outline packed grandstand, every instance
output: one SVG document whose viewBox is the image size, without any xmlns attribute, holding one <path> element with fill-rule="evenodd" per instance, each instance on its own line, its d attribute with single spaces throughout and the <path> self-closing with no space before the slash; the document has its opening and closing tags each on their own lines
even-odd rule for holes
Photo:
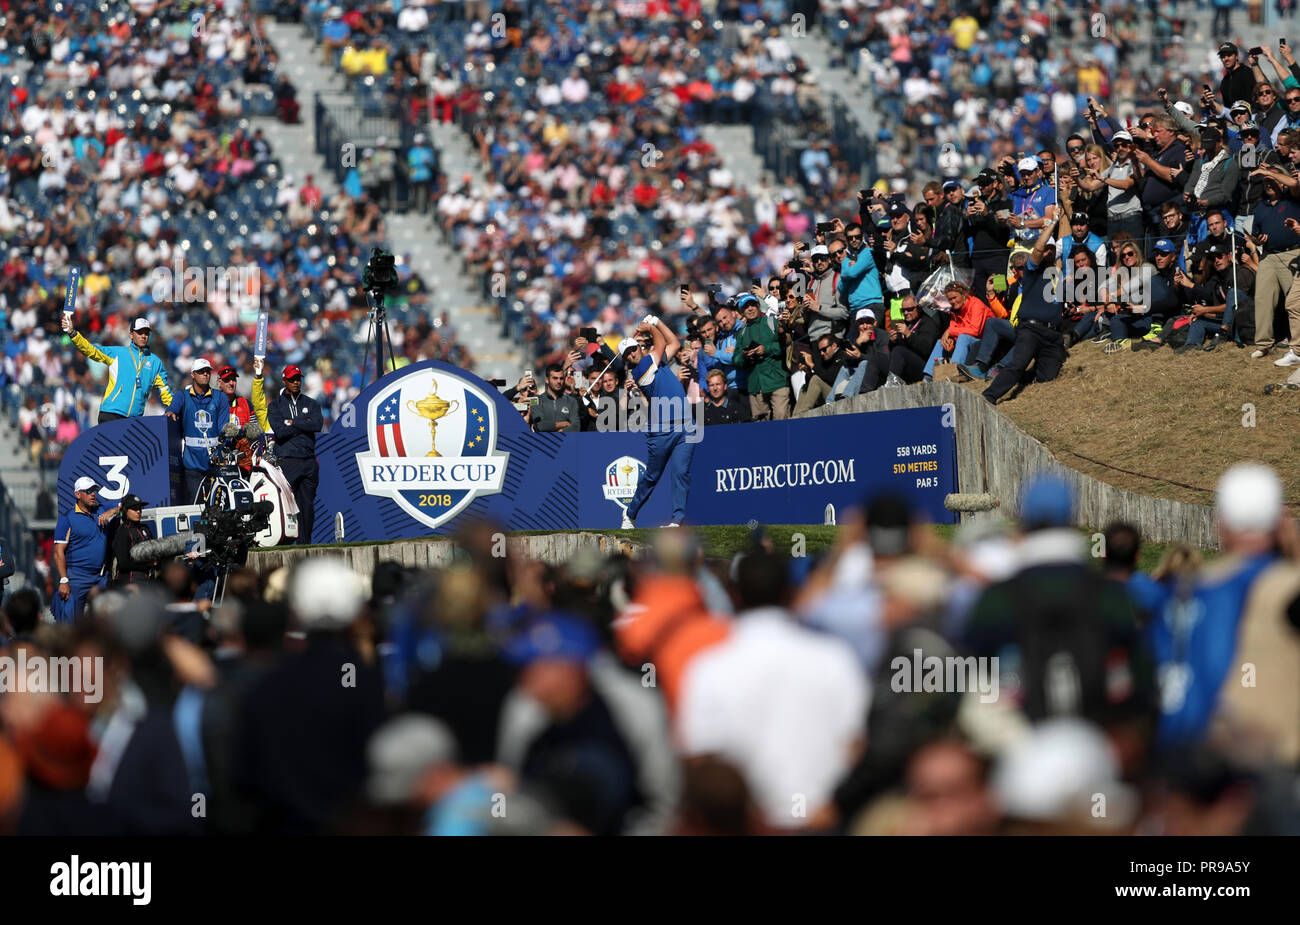
<svg viewBox="0 0 1300 925">
<path fill-rule="evenodd" d="M 0 200 L 3 412 L 22 441 L 14 462 L 41 472 L 42 520 L 53 520 L 55 473 L 70 443 L 98 422 L 110 368 L 84 355 L 62 321 L 69 270 L 81 269 L 75 327 L 93 344 L 124 344 L 143 317 L 173 390 L 202 362 L 251 375 L 258 316 L 269 312 L 267 369 L 300 372 L 329 429 L 366 384 L 370 310 L 361 276 L 374 247 L 398 253 L 399 291 L 388 301 L 394 368 L 432 358 L 483 371 L 465 333 L 482 316 L 511 351 L 500 386 L 535 431 L 598 430 L 599 400 L 636 392 L 626 339 L 662 323 L 682 341 L 671 369 L 708 424 L 787 419 L 825 403 L 954 376 L 995 404 L 1056 375 L 1079 354 L 1215 351 L 1278 368 L 1277 389 L 1300 383 L 1300 66 L 1259 3 L 1210 10 L 1172 3 L 858 0 L 463 0 L 382 2 L 13 0 L 3 17 Z M 899 498 L 876 499 L 811 563 L 792 563 L 759 534 L 741 556 L 707 556 L 700 537 L 659 538 L 643 560 L 580 556 L 560 566 L 488 553 L 491 532 L 465 532 L 463 569 L 378 568 L 366 581 L 336 563 L 232 576 L 228 601 L 215 606 L 185 566 L 164 566 L 159 598 L 95 597 L 76 636 L 28 620 L 59 592 L 51 534 L 41 533 L 39 576 L 0 627 L 0 645 L 112 654 L 125 697 L 105 708 L 114 716 L 172 709 L 179 689 L 210 689 L 200 752 L 216 809 L 208 821 L 188 815 L 194 742 L 169 750 L 154 779 L 127 780 L 120 754 L 97 758 L 90 712 L 60 703 L 45 718 L 0 716 L 0 796 L 0 833 L 763 833 L 962 834 L 1083 832 L 1213 834 L 1293 830 L 1298 727 L 1291 687 L 1265 705 L 1234 689 L 1234 653 L 1296 669 L 1297 542 L 1275 473 L 1253 467 L 1225 474 L 1215 499 L 1234 591 L 1207 600 L 1242 637 L 1186 628 L 1204 551 L 1170 543 L 1153 578 L 1139 570 L 1140 531 L 1111 523 L 1101 571 L 1088 562 L 1069 486 L 1048 479 L 1026 491 L 1017 526 L 938 536 Z M 1012 715 L 958 716 L 962 697 L 904 698 L 882 665 L 927 656 L 1017 657 L 1037 645 L 1068 651 L 1079 671 L 1025 654 Z M 416 228 L 458 261 L 436 277 L 415 271 Z M 336 662 L 361 651 L 366 703 L 338 691 Z M 1017 609 L 1070 624 L 1048 642 L 1008 620 Z M 299 54 L 340 77 L 342 95 L 300 82 Z M 323 765 L 336 771 L 304 797 L 298 783 Z M 281 126 L 303 126 L 293 151 L 276 148 Z M 636 674 L 648 663 L 661 671 L 662 696 Z M 1098 818 L 1089 796 L 1111 794 L 1116 811 Z M 292 47 L 275 45 L 270 24 L 293 26 Z M 470 299 L 445 308 L 447 275 Z M 492 801 L 505 794 L 520 810 L 498 817 Z M 1221 744 L 1247 732 L 1249 747 L 1230 755 Z M 308 712 L 322 724 L 286 738 Z"/>
</svg>

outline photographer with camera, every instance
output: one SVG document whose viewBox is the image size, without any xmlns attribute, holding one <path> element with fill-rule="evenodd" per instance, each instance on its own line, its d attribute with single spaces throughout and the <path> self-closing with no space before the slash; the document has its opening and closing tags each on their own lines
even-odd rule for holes
<svg viewBox="0 0 1300 925">
<path fill-rule="evenodd" d="M 1176 135 L 1174 121 L 1171 117 L 1160 113 L 1146 121 L 1151 127 L 1149 131 L 1138 127 L 1131 130 L 1133 138 L 1143 143 L 1135 152 L 1136 159 L 1142 166 L 1146 175 L 1139 195 L 1149 228 L 1158 228 L 1161 207 L 1172 200 L 1181 200 L 1182 188 L 1191 159 L 1189 152 Z"/>
<path fill-rule="evenodd" d="M 1188 174 L 1183 195 L 1187 210 L 1194 215 L 1190 239 L 1195 242 L 1205 236 L 1206 218 L 1211 211 L 1229 216 L 1240 182 L 1240 167 L 1237 159 L 1230 154 L 1218 129 L 1208 126 L 1200 134 L 1200 151 Z"/>
<path fill-rule="evenodd" d="M 884 363 L 887 352 L 876 315 L 872 309 L 864 308 L 857 311 L 854 317 L 854 326 L 846 337 L 840 352 L 843 358 L 843 364 L 832 387 L 828 401 L 854 397 L 860 393 L 869 368 L 874 361 L 878 367 Z"/>
<path fill-rule="evenodd" d="M 183 477 L 183 494 L 180 504 L 203 503 L 198 494 L 211 466 L 211 452 L 218 445 L 221 433 L 230 419 L 230 402 L 224 394 L 211 389 L 212 363 L 200 356 L 191 367 L 191 385 L 179 393 L 167 411 L 167 416 L 172 420 L 181 422 L 184 434 L 182 455 Z"/>
</svg>

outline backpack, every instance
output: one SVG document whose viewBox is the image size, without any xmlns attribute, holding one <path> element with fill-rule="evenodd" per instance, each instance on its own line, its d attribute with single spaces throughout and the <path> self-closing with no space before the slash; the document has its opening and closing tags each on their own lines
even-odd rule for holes
<svg viewBox="0 0 1300 925">
<path fill-rule="evenodd" d="M 1103 596 L 1108 584 L 1100 576 L 1083 567 L 1052 568 L 1052 576 L 1034 575 L 1035 570 L 1010 581 L 1026 585 L 1014 597 L 1023 604 L 1018 609 L 1016 634 L 1020 649 L 1019 678 L 1022 710 L 1033 722 L 1056 716 L 1081 716 L 1097 722 L 1114 708 L 1107 692 L 1116 644 L 1107 639 L 1107 625 L 1101 616 L 1105 611 Z M 1045 580 L 1056 586 L 1052 594 L 1043 594 Z"/>
</svg>

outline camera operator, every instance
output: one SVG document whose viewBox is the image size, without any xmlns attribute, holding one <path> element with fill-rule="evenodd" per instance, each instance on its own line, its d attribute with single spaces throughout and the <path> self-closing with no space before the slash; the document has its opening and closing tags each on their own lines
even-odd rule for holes
<svg viewBox="0 0 1300 925">
<path fill-rule="evenodd" d="M 136 561 L 131 554 L 131 549 L 136 545 L 156 538 L 151 526 L 141 521 L 141 512 L 146 505 L 142 499 L 133 494 L 127 494 L 123 499 L 120 506 L 121 521 L 117 527 L 113 540 L 114 566 L 114 586 L 132 585 L 151 580 L 156 576 L 159 564 L 158 560 L 147 561 Z"/>
</svg>

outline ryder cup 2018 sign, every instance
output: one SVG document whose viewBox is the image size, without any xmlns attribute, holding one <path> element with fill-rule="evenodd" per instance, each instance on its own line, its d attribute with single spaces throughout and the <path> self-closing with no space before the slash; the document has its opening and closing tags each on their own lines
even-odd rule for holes
<svg viewBox="0 0 1300 925">
<path fill-rule="evenodd" d="M 469 519 L 488 519 L 508 530 L 616 529 L 650 462 L 644 432 L 533 433 L 502 394 L 472 374 L 437 361 L 424 361 L 388 374 L 337 411 L 338 417 L 315 444 L 320 465 L 313 543 L 333 542 L 336 515 L 341 513 L 347 542 L 373 542 L 448 533 Z M 956 489 L 955 419 L 952 409 L 926 408 L 708 427 L 695 434 L 686 521 L 698 524 L 822 524 L 828 504 L 841 511 L 883 490 L 896 491 L 935 522 L 952 523 L 955 517 L 943 507 L 944 496 Z M 85 432 L 66 452 L 60 470 L 59 510 L 71 505 L 73 481 L 84 474 L 101 482 L 110 501 L 135 491 L 153 506 L 166 504 L 181 484 L 179 426 L 160 416 L 111 422 Z M 638 527 L 665 525 L 671 517 L 671 476 L 664 475 L 637 516 Z"/>
<path fill-rule="evenodd" d="M 369 495 L 392 499 L 409 515 L 430 528 L 436 528 L 457 515 L 478 496 L 501 492 L 509 453 L 496 451 L 496 420 L 492 398 L 479 387 L 458 376 L 427 371 L 421 374 L 405 374 L 385 386 L 370 400 L 367 412 L 368 452 L 356 456 L 363 489 Z"/>
</svg>

